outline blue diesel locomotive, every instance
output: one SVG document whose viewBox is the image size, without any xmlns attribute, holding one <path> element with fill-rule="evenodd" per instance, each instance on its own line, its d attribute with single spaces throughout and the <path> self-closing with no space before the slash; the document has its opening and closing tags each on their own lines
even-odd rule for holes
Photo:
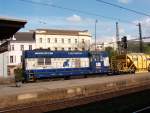
<svg viewBox="0 0 150 113">
<path fill-rule="evenodd" d="M 23 52 L 23 66 L 25 79 L 28 81 L 32 79 L 48 78 L 55 77 L 66 77 L 82 75 L 102 74 L 107 74 L 109 71 L 109 58 L 107 53 L 105 52 L 98 52 L 80 51 L 58 51 L 40 50 L 28 50 Z"/>
</svg>

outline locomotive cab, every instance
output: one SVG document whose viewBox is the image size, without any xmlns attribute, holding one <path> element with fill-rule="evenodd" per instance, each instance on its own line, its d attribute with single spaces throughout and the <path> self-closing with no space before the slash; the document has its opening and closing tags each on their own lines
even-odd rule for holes
<svg viewBox="0 0 150 113">
<path fill-rule="evenodd" d="M 109 69 L 109 58 L 107 53 L 105 52 L 91 52 L 91 67 L 93 71 L 93 72 L 98 73 L 103 72 L 104 73 L 108 73 Z"/>
</svg>

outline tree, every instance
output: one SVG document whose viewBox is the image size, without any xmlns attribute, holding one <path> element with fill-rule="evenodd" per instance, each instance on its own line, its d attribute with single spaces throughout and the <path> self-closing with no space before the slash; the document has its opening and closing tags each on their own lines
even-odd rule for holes
<svg viewBox="0 0 150 113">
<path fill-rule="evenodd" d="M 117 55 L 117 52 L 111 47 L 107 47 L 106 46 L 105 51 L 108 52 L 109 57 L 111 57 Z"/>
<path fill-rule="evenodd" d="M 15 76 L 15 82 L 17 87 L 20 87 L 22 82 L 24 79 L 23 74 L 23 70 L 20 68 L 18 68 L 14 70 Z"/>
</svg>

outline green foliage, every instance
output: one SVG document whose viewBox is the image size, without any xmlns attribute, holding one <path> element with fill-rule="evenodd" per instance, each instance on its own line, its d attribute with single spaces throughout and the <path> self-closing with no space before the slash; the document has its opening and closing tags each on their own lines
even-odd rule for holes
<svg viewBox="0 0 150 113">
<path fill-rule="evenodd" d="M 150 44 L 145 44 L 143 48 L 144 49 L 144 53 L 150 53 Z"/>
<path fill-rule="evenodd" d="M 109 57 L 111 57 L 117 55 L 117 52 L 111 47 L 107 47 L 106 46 L 105 51 L 108 52 Z"/>
<path fill-rule="evenodd" d="M 150 47 L 150 43 L 146 44 L 149 46 L 147 47 Z"/>
<path fill-rule="evenodd" d="M 15 76 L 15 80 L 16 82 L 21 81 L 25 80 L 24 79 L 23 74 L 23 70 L 20 68 L 18 68 L 14 70 Z"/>
<path fill-rule="evenodd" d="M 133 41 L 129 42 L 128 41 L 128 46 L 127 51 L 130 53 L 139 53 L 140 52 L 139 47 L 139 42 Z"/>
<path fill-rule="evenodd" d="M 138 52 L 139 54 L 140 51 L 139 46 L 139 42 L 133 41 L 132 42 L 128 42 L 128 52 L 133 52 L 134 53 Z M 143 42 L 143 53 L 150 53 L 150 43 L 146 42 Z"/>
</svg>

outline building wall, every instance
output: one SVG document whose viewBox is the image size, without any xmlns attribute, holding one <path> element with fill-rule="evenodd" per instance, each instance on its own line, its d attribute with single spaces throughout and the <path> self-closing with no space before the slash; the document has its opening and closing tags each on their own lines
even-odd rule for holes
<svg viewBox="0 0 150 113">
<path fill-rule="evenodd" d="M 103 43 L 100 43 L 96 44 L 96 50 L 99 51 L 104 51 L 106 49 L 104 48 L 111 47 L 115 50 L 116 50 L 116 43 L 114 42 L 107 42 Z M 94 52 L 95 48 L 95 44 L 93 43 L 91 46 L 91 50 L 93 50 Z"/>
<path fill-rule="evenodd" d="M 11 42 L 10 42 L 8 54 L 9 58 L 8 56 L 8 65 L 11 66 L 16 65 L 20 65 L 21 63 L 22 51 L 27 50 L 29 50 L 29 45 L 32 45 L 32 49 L 35 49 L 35 42 L 16 42 L 18 41 L 14 42 L 13 41 Z M 22 46 L 24 47 L 21 47 Z"/>
<path fill-rule="evenodd" d="M 90 46 L 91 41 L 91 37 L 90 36 L 86 36 L 78 35 L 80 36 L 66 35 L 57 35 L 41 34 L 36 34 L 36 48 L 40 48 L 47 49 L 49 48 L 51 50 L 64 50 L 62 49 L 67 50 L 81 50 L 83 49 L 88 50 Z"/>
<path fill-rule="evenodd" d="M 1 77 L 4 78 L 8 76 L 8 71 L 7 67 L 8 61 L 8 52 L 5 52 L 0 54 L 0 60 L 1 58 L 0 63 L 0 79 Z"/>
<path fill-rule="evenodd" d="M 22 66 L 21 62 L 22 64 L 22 52 L 25 50 L 29 50 L 29 44 L 30 46 L 30 50 L 32 45 L 32 49 L 35 49 L 35 42 L 22 42 L 14 41 L 10 41 L 9 50 L 7 53 L 8 58 L 7 56 L 8 62 L 7 64 L 8 68 L 8 76 L 13 76 L 14 74 L 14 69 L 18 68 L 16 67 L 20 67 Z"/>
</svg>

